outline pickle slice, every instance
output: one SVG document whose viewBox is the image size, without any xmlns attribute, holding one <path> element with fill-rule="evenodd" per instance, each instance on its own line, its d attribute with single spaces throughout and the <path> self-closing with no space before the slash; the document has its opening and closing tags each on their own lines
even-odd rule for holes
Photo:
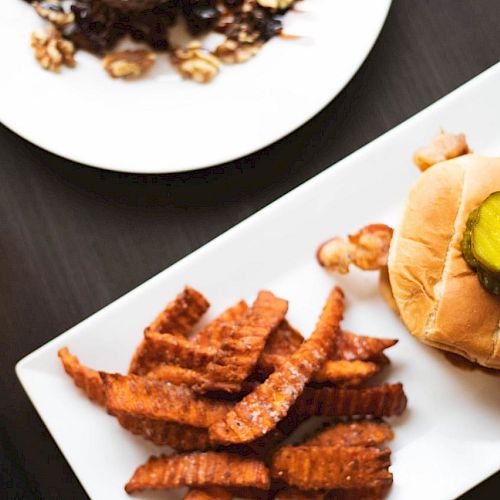
<svg viewBox="0 0 500 500">
<path fill-rule="evenodd" d="M 481 284 L 486 290 L 495 295 L 500 295 L 500 277 L 485 270 L 478 266 L 477 271 L 478 278 Z"/>
<path fill-rule="evenodd" d="M 471 236 L 472 230 L 477 220 L 479 210 L 475 209 L 469 216 L 461 243 L 461 250 L 464 258 L 470 267 L 475 269 L 479 266 L 478 262 L 474 256 L 472 252 L 472 245 Z"/>
<path fill-rule="evenodd" d="M 471 240 L 471 248 L 473 256 L 478 262 L 483 269 L 492 273 L 500 273 L 500 191 L 491 194 L 479 207 L 475 222 L 472 222 L 472 229 L 470 234 Z"/>
</svg>

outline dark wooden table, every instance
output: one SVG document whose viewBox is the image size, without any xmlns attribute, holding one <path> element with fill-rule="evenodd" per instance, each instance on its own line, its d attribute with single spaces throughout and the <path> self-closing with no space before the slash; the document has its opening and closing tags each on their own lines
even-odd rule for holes
<svg viewBox="0 0 500 500">
<path fill-rule="evenodd" d="M 0 316 L 1 320 L 0 391 L 0 496 L 14 499 L 29 498 L 79 499 L 87 497 L 17 381 L 13 367 L 19 359 L 264 206 L 388 130 L 500 60 L 500 2 L 496 0 L 395 0 L 381 35 L 366 62 L 345 90 L 321 113 L 295 133 L 261 151 L 231 163 L 197 172 L 157 176 L 124 175 L 89 168 L 57 157 L 31 145 L 5 128 L 0 128 Z M 500 477 L 499 473 L 463 497 L 469 499 L 498 498 Z"/>
</svg>

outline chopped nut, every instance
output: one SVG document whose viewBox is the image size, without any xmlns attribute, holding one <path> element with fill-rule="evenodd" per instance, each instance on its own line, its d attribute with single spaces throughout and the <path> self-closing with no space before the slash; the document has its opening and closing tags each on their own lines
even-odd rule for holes
<svg viewBox="0 0 500 500">
<path fill-rule="evenodd" d="M 64 39 L 56 27 L 51 27 L 46 34 L 37 30 L 31 34 L 31 45 L 33 49 L 35 57 L 42 67 L 47 70 L 58 72 L 61 66 L 65 65 L 73 68 L 76 64 L 74 57 L 75 49 L 72 42 Z"/>
<path fill-rule="evenodd" d="M 215 55 L 223 62 L 227 64 L 243 63 L 247 61 L 251 58 L 256 55 L 262 46 L 262 42 L 258 42 L 250 44 L 246 43 L 241 44 L 235 41 L 236 40 L 227 39 L 215 49 Z"/>
<path fill-rule="evenodd" d="M 74 22 L 75 18 L 73 12 L 70 11 L 66 12 L 61 4 L 61 2 L 57 0 L 45 0 L 47 1 L 35 2 L 32 5 L 39 16 L 49 21 L 58 26 L 63 26 Z"/>
<path fill-rule="evenodd" d="M 200 83 L 206 83 L 210 81 L 216 76 L 219 71 L 221 64 L 219 60 L 216 56 L 202 48 L 200 43 L 195 41 L 188 44 L 186 48 L 179 48 L 174 51 L 171 56 L 172 63 L 178 70 L 184 78 L 188 78 Z"/>
<path fill-rule="evenodd" d="M 128 79 L 137 78 L 143 75 L 149 70 L 156 60 L 156 55 L 154 52 L 143 50 L 127 50 L 106 55 L 102 60 L 102 64 L 104 68 L 112 78 L 123 78 Z"/>
<path fill-rule="evenodd" d="M 359 231 L 353 235 L 348 236 L 350 248 L 350 254 L 353 264 L 364 270 L 377 270 L 387 265 L 389 250 L 393 233 L 393 229 L 384 224 L 371 224 L 364 227 Z"/>
<path fill-rule="evenodd" d="M 320 246 L 317 251 L 317 257 L 319 264 L 331 271 L 341 274 L 345 274 L 349 272 L 349 267 L 351 263 L 363 270 L 377 270 L 387 266 L 388 254 L 393 232 L 392 228 L 383 224 L 372 224 L 362 228 L 362 229 L 353 235 L 350 234 L 347 241 L 340 237 L 335 237 L 327 241 Z"/>
<path fill-rule="evenodd" d="M 276 10 L 283 10 L 289 8 L 296 1 L 294 0 L 257 0 L 257 2 L 260 6 Z"/>
<path fill-rule="evenodd" d="M 347 274 L 349 271 L 349 267 L 351 260 L 349 253 L 349 244 L 342 237 L 334 237 L 320 245 L 317 251 L 317 258 L 320 265 L 331 271 L 341 274 Z"/>
<path fill-rule="evenodd" d="M 464 155 L 472 152 L 469 148 L 464 134 L 459 134 L 455 135 L 447 133 L 441 129 L 436 136 L 432 140 L 430 145 L 419 148 L 415 153 L 413 157 L 413 161 L 421 171 L 425 171 L 430 167 L 437 163 Z"/>
</svg>

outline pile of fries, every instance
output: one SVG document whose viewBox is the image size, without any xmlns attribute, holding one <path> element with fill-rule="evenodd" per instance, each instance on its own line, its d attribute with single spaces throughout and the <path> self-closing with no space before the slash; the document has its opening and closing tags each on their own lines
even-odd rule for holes
<svg viewBox="0 0 500 500">
<path fill-rule="evenodd" d="M 127 375 L 104 373 L 85 367 L 65 347 L 58 352 L 64 369 L 89 398 L 107 409 L 125 429 L 158 445 L 173 448 L 175 453 L 151 458 L 137 469 L 124 488 L 128 492 L 189 487 L 185 499 L 273 498 L 278 499 L 325 498 L 370 499 L 383 498 L 391 485 L 390 450 L 381 446 L 393 437 L 392 429 L 381 418 L 402 414 L 407 402 L 401 383 L 367 386 L 366 382 L 390 362 L 383 352 L 397 341 L 360 336 L 339 329 L 344 309 L 344 294 L 339 288 L 334 288 L 329 295 L 313 332 L 306 341 L 285 319 L 289 303 L 267 291 L 261 291 L 251 307 L 241 300 L 194 334 L 193 329 L 209 307 L 208 301 L 196 290 L 186 287 L 145 330 L 144 337 L 134 355 Z M 283 443 L 302 423 L 314 416 L 330 417 L 331 421 L 298 446 Z"/>
</svg>

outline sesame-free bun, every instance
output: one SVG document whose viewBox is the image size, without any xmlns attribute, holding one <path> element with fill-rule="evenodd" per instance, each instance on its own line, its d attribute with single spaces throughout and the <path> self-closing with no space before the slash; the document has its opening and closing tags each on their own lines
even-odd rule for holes
<svg viewBox="0 0 500 500">
<path fill-rule="evenodd" d="M 469 214 L 483 202 L 492 192 L 500 191 L 500 158 L 488 158 L 471 154 L 437 164 L 422 174 L 410 192 L 399 227 L 395 231 L 391 245 L 388 264 L 390 284 L 401 318 L 410 332 L 426 344 L 455 353 L 487 367 L 500 369 L 500 297 L 489 293 L 481 286 L 476 274 L 466 263 L 461 252 L 460 245 Z"/>
</svg>

